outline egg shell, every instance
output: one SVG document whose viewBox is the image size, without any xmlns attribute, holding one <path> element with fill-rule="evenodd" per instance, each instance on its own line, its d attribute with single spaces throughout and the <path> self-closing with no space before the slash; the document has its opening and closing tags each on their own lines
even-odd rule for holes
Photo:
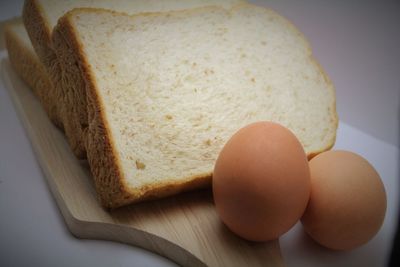
<svg viewBox="0 0 400 267">
<path fill-rule="evenodd" d="M 379 230 L 383 222 L 386 210 L 386 195 L 384 186 L 377 172 L 369 162 L 360 156 L 354 153 L 346 151 L 328 151 L 317 156 L 310 161 L 311 183 L 311 192 L 309 204 L 303 217 L 302 222 L 306 232 L 317 242 L 326 247 L 337 250 L 347 250 L 355 248 L 369 241 Z"/>
<path fill-rule="evenodd" d="M 264 241 L 276 239 L 291 228 L 301 217 L 307 205 L 310 192 L 310 178 L 307 158 L 301 144 L 292 132 L 279 124 L 268 122 L 258 122 L 244 127 L 231 137 L 220 153 L 215 166 L 213 178 L 213 192 L 216 209 L 222 220 L 233 232 L 246 239 L 254 241 Z"/>
</svg>

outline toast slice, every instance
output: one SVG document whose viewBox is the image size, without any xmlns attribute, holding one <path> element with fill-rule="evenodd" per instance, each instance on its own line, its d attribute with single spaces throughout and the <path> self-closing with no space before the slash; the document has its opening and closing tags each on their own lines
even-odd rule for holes
<svg viewBox="0 0 400 267">
<path fill-rule="evenodd" d="M 241 0 L 134 0 L 120 0 L 116 1 L 104 0 L 69 0 L 26 0 L 24 6 L 23 15 L 24 23 L 36 52 L 47 70 L 54 86 L 54 92 L 49 94 L 53 96 L 48 100 L 52 103 L 47 104 L 57 107 L 57 117 L 60 117 L 65 129 L 66 136 L 73 151 L 79 158 L 86 158 L 85 136 L 88 124 L 87 109 L 87 101 L 83 96 L 84 84 L 77 76 L 73 83 L 68 84 L 72 89 L 68 87 L 63 87 L 62 83 L 64 79 L 61 75 L 62 71 L 52 45 L 52 36 L 53 30 L 59 18 L 68 11 L 78 7 L 91 7 L 107 9 L 133 14 L 145 12 L 164 11 L 186 9 L 204 6 L 215 5 L 228 7 L 244 1 Z"/>
<path fill-rule="evenodd" d="M 38 98 L 47 114 L 53 123 L 62 129 L 62 125 L 59 117 L 57 116 L 56 107 L 50 99 L 54 98 L 51 94 L 54 92 L 52 84 L 43 65 L 36 54 L 21 19 L 6 25 L 4 33 L 6 45 L 10 62 L 14 69 L 21 78 L 33 91 Z"/>
<path fill-rule="evenodd" d="M 309 45 L 301 33 L 291 24 L 273 11 L 244 3 L 229 10 L 216 7 L 209 7 L 183 11 L 142 14 L 134 16 L 97 9 L 77 9 L 68 13 L 60 19 L 53 35 L 53 44 L 62 67 L 64 84 L 73 87 L 76 80 L 83 80 L 85 89 L 76 94 L 88 100 L 88 123 L 87 155 L 95 181 L 96 188 L 103 205 L 110 208 L 148 199 L 157 198 L 208 185 L 216 158 L 221 148 L 235 131 L 252 122 L 264 120 L 277 122 L 291 129 L 299 139 L 309 157 L 331 148 L 334 144 L 337 125 L 334 88 L 328 77 L 314 59 Z"/>
</svg>

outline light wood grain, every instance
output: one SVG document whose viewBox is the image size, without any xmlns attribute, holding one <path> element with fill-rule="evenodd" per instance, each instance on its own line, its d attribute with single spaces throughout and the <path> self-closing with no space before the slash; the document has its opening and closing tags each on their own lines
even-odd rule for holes
<svg viewBox="0 0 400 267">
<path fill-rule="evenodd" d="M 46 177 L 49 186 L 71 232 L 76 236 L 82 238 L 100 239 L 116 241 L 130 244 L 144 248 L 169 258 L 182 266 L 284 266 L 278 241 L 263 243 L 254 243 L 245 241 L 235 236 L 220 222 L 214 207 L 210 190 L 192 192 L 160 200 L 128 206 L 112 211 L 107 211 L 102 208 L 97 201 L 90 173 L 86 162 L 77 160 L 70 150 L 62 132 L 52 125 L 34 95 L 16 75 L 10 67 L 8 60 L 4 59 L 2 63 L 2 74 L 3 78 L 30 139 L 38 160 Z"/>
</svg>

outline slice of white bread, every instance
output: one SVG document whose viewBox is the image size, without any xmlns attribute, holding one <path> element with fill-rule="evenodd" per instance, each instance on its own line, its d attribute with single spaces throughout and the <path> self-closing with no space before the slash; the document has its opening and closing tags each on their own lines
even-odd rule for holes
<svg viewBox="0 0 400 267">
<path fill-rule="evenodd" d="M 86 99 L 81 96 L 84 89 L 83 81 L 77 78 L 74 82 L 63 89 L 62 83 L 64 78 L 60 75 L 61 72 L 57 57 L 54 52 L 51 41 L 53 29 L 60 17 L 68 11 L 78 7 L 94 7 L 107 9 L 124 12 L 130 14 L 135 14 L 143 12 L 164 11 L 185 9 L 203 6 L 216 5 L 229 7 L 235 4 L 244 1 L 240 0 L 136 0 L 119 0 L 115 1 L 105 0 L 79 0 L 73 1 L 69 0 L 26 0 L 24 6 L 23 14 L 24 22 L 36 52 L 48 71 L 54 86 L 54 98 L 48 100 L 58 107 L 57 113 L 64 125 L 66 135 L 73 151 L 80 159 L 86 156 L 84 141 L 88 118 L 87 117 Z M 70 90 L 69 86 L 73 86 L 73 90 Z"/>
<path fill-rule="evenodd" d="M 61 122 L 57 115 L 56 108 L 53 101 L 49 101 L 54 97 L 51 95 L 54 91 L 52 88 L 52 84 L 43 65 L 36 54 L 31 44 L 31 43 L 21 19 L 6 25 L 4 32 L 6 45 L 10 62 L 16 72 L 26 83 L 33 91 L 38 98 L 52 122 L 59 127 L 62 128 Z"/>
<path fill-rule="evenodd" d="M 88 100 L 88 124 L 87 155 L 95 181 L 97 191 L 104 206 L 112 208 L 137 201 L 169 195 L 209 184 L 214 164 L 219 151 L 231 135 L 241 127 L 256 121 L 265 120 L 278 122 L 292 130 L 299 139 L 309 157 L 328 149 L 334 144 L 337 125 L 334 88 L 329 79 L 314 59 L 309 45 L 300 32 L 286 20 L 273 11 L 244 3 L 229 10 L 213 7 L 191 10 L 130 16 L 119 13 L 92 9 L 76 9 L 61 18 L 54 32 L 53 41 L 59 59 L 61 63 L 66 84 L 74 82 L 79 77 L 84 80 L 86 91 L 79 92 Z"/>
</svg>

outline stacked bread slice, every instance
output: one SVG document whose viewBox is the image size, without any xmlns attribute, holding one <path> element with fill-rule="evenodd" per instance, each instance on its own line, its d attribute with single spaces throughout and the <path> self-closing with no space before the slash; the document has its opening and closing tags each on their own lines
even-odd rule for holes
<svg viewBox="0 0 400 267">
<path fill-rule="evenodd" d="M 72 149 L 78 157 L 87 157 L 102 205 L 111 208 L 143 200 L 157 198 L 209 185 L 215 160 L 221 148 L 233 133 L 247 124 L 262 120 L 276 121 L 291 129 L 298 137 L 309 157 L 330 148 L 334 143 L 337 124 L 334 89 L 329 79 L 314 59 L 309 45 L 300 32 L 286 20 L 271 10 L 236 1 L 166 1 L 157 6 L 158 1 L 121 1 L 120 9 L 109 10 L 106 0 L 97 6 L 84 5 L 93 1 L 77 1 L 77 10 L 68 1 L 26 1 L 24 13 L 25 25 L 38 55 L 45 67 L 52 83 L 53 97 L 47 100 L 57 107 L 54 117 L 64 128 Z"/>
<path fill-rule="evenodd" d="M 53 86 L 45 68 L 35 52 L 24 26 L 21 20 L 15 20 L 7 24 L 4 32 L 7 50 L 10 62 L 18 74 L 33 91 L 38 98 L 49 117 L 56 126 L 61 127 L 62 126 L 57 116 L 55 101 L 52 100 Z"/>
</svg>

